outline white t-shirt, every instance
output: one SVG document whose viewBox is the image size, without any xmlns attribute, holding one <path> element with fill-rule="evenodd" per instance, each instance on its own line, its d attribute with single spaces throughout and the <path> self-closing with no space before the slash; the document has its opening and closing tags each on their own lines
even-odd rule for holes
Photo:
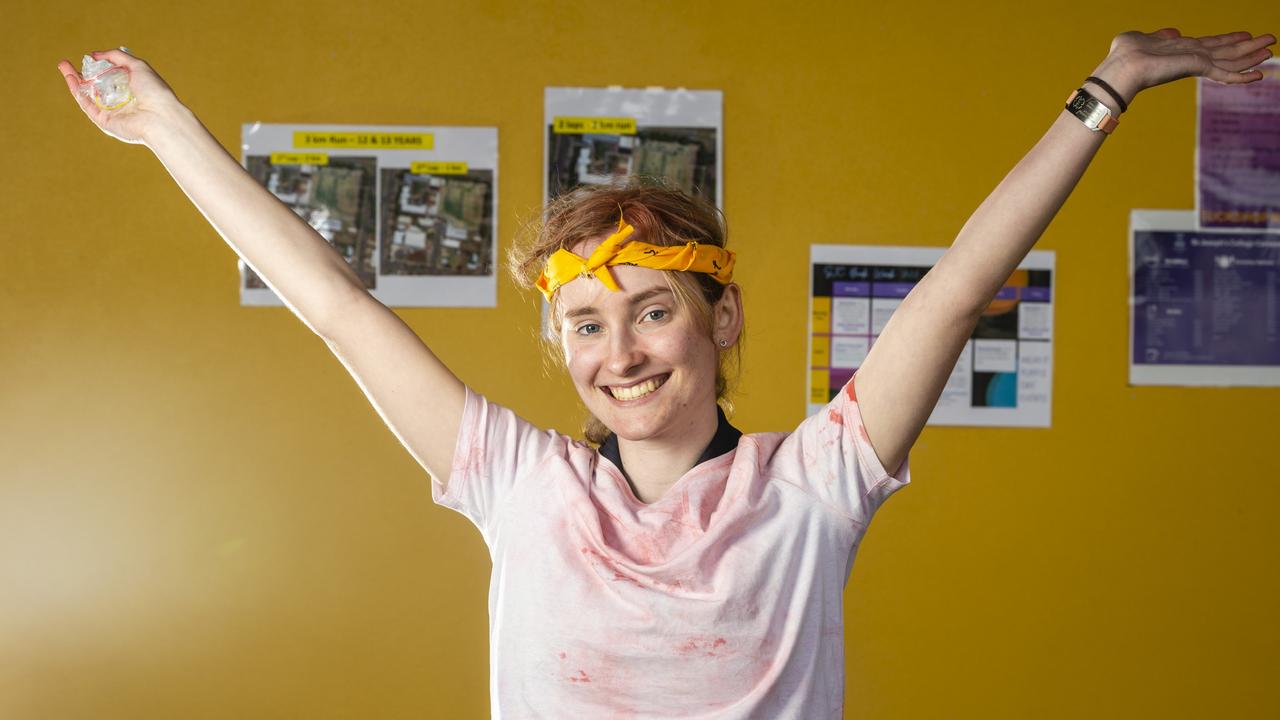
<svg viewBox="0 0 1280 720">
<path fill-rule="evenodd" d="M 883 470 L 868 441 L 850 385 L 820 413 L 805 420 L 794 433 L 743 434 L 736 449 L 693 467 L 660 499 L 647 506 L 636 499 L 620 470 L 591 447 L 554 432 L 541 431 L 469 389 L 448 490 L 433 482 L 433 500 L 466 515 L 482 532 L 493 561 L 489 598 L 492 717 L 501 719 L 566 718 L 841 718 L 844 692 L 843 594 L 856 548 L 876 507 L 909 480 L 905 462 L 896 479 Z"/>
</svg>

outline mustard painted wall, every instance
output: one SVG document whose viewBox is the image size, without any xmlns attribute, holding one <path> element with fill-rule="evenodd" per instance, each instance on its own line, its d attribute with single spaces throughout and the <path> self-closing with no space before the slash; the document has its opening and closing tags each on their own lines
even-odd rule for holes
<svg viewBox="0 0 1280 720">
<path fill-rule="evenodd" d="M 794 3 L 305 2 L 144 3 L 125 0 L 100 6 L 15 3 L 3 10 L 4 166 L 0 241 L 0 718 L 475 718 L 487 715 L 487 550 L 468 521 L 431 503 L 428 481 L 322 344 L 285 310 L 239 307 L 235 259 L 146 150 L 113 142 L 89 125 L 66 95 L 55 61 L 122 43 L 153 63 L 226 146 L 236 147 L 244 121 L 496 125 L 500 131 L 500 245 L 540 202 L 544 85 L 684 86 L 725 91 L 725 201 L 747 300 L 749 339 L 737 423 L 747 431 L 790 429 L 803 418 L 807 245 L 816 242 L 943 245 L 1048 124 L 1120 30 L 1178 24 L 1186 33 L 1280 30 L 1280 5 L 1190 2 Z M 1126 228 L 1129 208 L 1191 208 L 1195 87 L 1184 82 L 1142 95 L 1039 247 L 1057 250 L 1055 394 L 1052 429 L 926 429 L 913 455 L 914 484 L 888 503 L 866 537 L 847 592 L 848 718 L 1280 717 L 1280 531 L 1272 389 L 1129 388 L 1126 384 Z M 538 373 L 535 302 L 502 278 L 496 309 L 399 311 L 467 383 L 543 425 L 574 429 L 580 416 L 569 384 Z"/>
</svg>

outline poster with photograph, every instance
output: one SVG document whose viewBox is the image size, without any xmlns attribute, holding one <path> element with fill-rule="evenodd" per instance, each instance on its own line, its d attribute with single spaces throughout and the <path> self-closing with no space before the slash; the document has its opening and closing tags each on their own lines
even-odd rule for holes
<svg viewBox="0 0 1280 720">
<path fill-rule="evenodd" d="M 1053 279 L 1055 256 L 1052 251 L 1033 251 L 1012 275 L 983 314 L 955 366 L 928 423 L 932 425 L 1050 427 L 1051 417 L 1053 338 Z M 818 413 L 853 376 L 902 300 L 945 252 L 945 248 L 841 245 L 812 245 L 811 252 L 807 414 Z"/>
<path fill-rule="evenodd" d="M 1222 386 L 1280 386 L 1280 234 L 1241 230 L 1197 228 L 1194 211 L 1135 210 L 1131 212 L 1129 249 L 1131 289 L 1129 379 L 1131 385 Z"/>
<path fill-rule="evenodd" d="M 723 208 L 722 139 L 722 95 L 721 91 L 649 88 L 643 89 L 547 87 L 544 96 L 545 163 L 544 198 L 548 201 L 579 185 L 604 184 L 629 176 L 659 177 L 689 193 L 702 197 Z"/>
<path fill-rule="evenodd" d="M 447 127 L 255 124 L 242 127 L 242 164 L 252 176 L 323 236 L 349 263 L 374 297 L 392 307 L 459 306 L 495 307 L 498 261 L 496 250 L 497 166 L 497 129 L 490 127 Z M 283 304 L 257 273 L 241 261 L 241 305 L 278 306 Z"/>
<path fill-rule="evenodd" d="M 1198 82 L 1196 173 L 1198 222 L 1201 228 L 1241 228 L 1280 231 L 1280 60 L 1272 59 L 1258 68 L 1265 74 L 1263 80 L 1245 85 L 1224 85 L 1201 78 Z"/>
</svg>

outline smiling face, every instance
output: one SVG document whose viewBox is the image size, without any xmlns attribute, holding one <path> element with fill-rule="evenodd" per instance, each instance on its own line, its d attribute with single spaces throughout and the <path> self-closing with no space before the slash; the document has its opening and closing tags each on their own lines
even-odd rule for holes
<svg viewBox="0 0 1280 720">
<path fill-rule="evenodd" d="M 623 288 L 612 293 L 596 279 L 572 279 L 552 293 L 552 325 L 557 340 L 545 344 L 557 363 L 564 362 L 591 415 L 582 430 L 587 441 L 600 444 L 612 428 L 622 439 L 677 432 L 690 423 L 682 408 L 695 407 L 697 416 L 704 416 L 708 434 L 715 432 L 716 398 L 727 403 L 728 384 L 736 377 L 742 319 L 740 291 L 735 284 L 720 285 L 710 276 L 694 272 L 659 271 L 633 266 L 612 266 L 609 271 Z M 723 215 L 712 203 L 652 178 L 633 177 L 619 183 L 580 186 L 555 198 L 536 221 L 525 226 L 508 254 L 509 267 L 518 286 L 542 289 L 543 274 L 555 252 L 564 248 L 585 260 L 606 237 L 617 233 L 624 223 L 635 228 L 629 239 L 657 246 L 682 247 L 689 243 L 726 248 L 728 237 Z M 653 288 L 675 291 L 675 295 L 638 297 Z M 644 301 L 663 304 L 650 315 Z M 630 352 L 631 363 L 618 359 Z"/>
<path fill-rule="evenodd" d="M 613 293 L 597 280 L 581 278 L 565 284 L 556 294 L 561 316 L 561 339 L 570 376 L 588 410 L 623 441 L 678 440 L 714 427 L 719 348 L 714 335 L 735 343 L 740 325 L 740 307 L 736 286 L 730 286 L 713 310 L 711 327 L 687 304 L 679 304 L 663 272 L 647 268 L 621 265 L 608 268 L 622 290 Z"/>
</svg>

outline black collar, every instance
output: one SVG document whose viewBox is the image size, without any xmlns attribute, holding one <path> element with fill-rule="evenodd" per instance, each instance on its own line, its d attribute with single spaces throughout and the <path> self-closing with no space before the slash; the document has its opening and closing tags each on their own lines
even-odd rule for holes
<svg viewBox="0 0 1280 720">
<path fill-rule="evenodd" d="M 735 449 L 742 434 L 739 430 L 729 423 L 722 410 L 717 403 L 717 428 L 709 444 L 695 464 L 697 465 L 725 454 Z M 621 459 L 617 436 L 611 432 L 599 447 L 599 453 L 610 461 L 622 471 L 624 476 L 629 479 Z"/>
</svg>

